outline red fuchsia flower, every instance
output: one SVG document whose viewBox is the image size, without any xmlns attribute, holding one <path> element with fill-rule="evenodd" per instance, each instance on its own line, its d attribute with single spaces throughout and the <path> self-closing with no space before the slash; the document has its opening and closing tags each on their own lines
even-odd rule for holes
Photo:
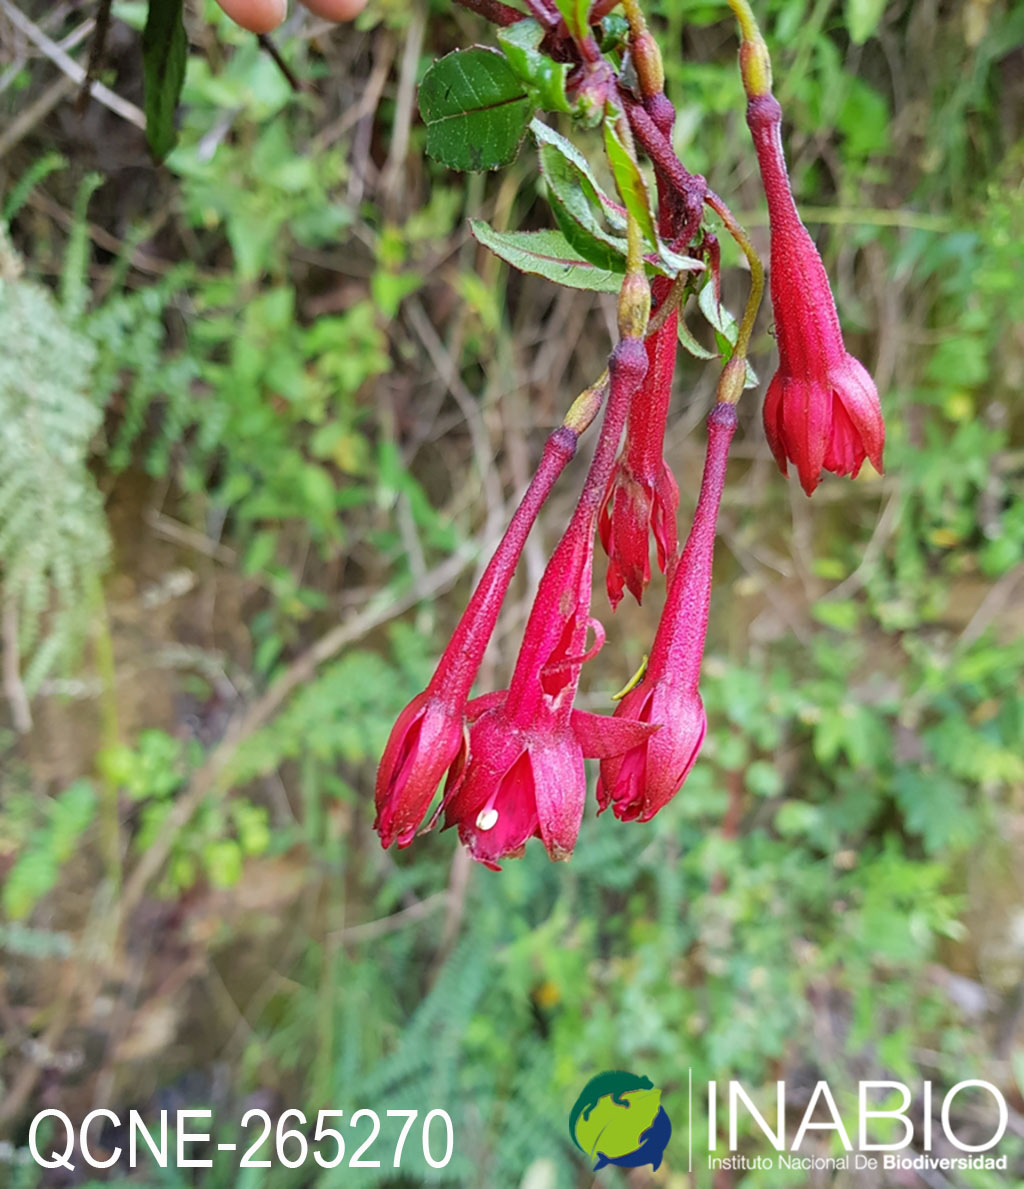
<svg viewBox="0 0 1024 1189">
<path fill-rule="evenodd" d="M 450 776 L 443 803 L 446 828 L 454 825 L 474 858 L 495 870 L 503 858 L 520 856 L 530 837 L 540 837 L 552 859 L 568 859 L 576 843 L 586 796 L 584 756 L 606 757 L 634 746 L 656 728 L 572 709 L 582 666 L 603 644 L 604 631 L 590 615 L 595 518 L 607 482 L 629 402 L 643 378 L 648 359 L 638 339 L 623 338 L 612 357 L 610 397 L 600 437 L 579 504 L 543 575 L 530 615 L 509 689 L 470 705 L 470 759 L 463 775 Z M 592 626 L 596 643 L 586 651 L 586 636 Z"/>
<path fill-rule="evenodd" d="M 838 475 L 857 475 L 866 456 L 881 473 L 885 431 L 877 390 L 867 370 L 846 351 L 829 282 L 821 258 L 797 211 L 790 186 L 780 135 L 781 108 L 769 92 L 753 95 L 748 104 L 747 121 L 753 137 L 768 205 L 771 234 L 770 285 L 780 363 L 768 390 L 764 408 L 765 433 L 782 473 L 787 474 L 787 458 L 795 464 L 803 489 L 809 496 L 818 484 L 823 468 Z"/>
<path fill-rule="evenodd" d="M 663 460 L 664 440 L 677 352 L 678 312 L 674 310 L 660 329 L 647 337 L 648 370 L 643 387 L 630 408 L 624 449 L 612 474 L 599 517 L 600 540 L 609 560 L 605 586 L 613 611 L 621 601 L 626 586 L 640 604 L 651 575 L 649 534 L 653 532 L 657 549 L 658 564 L 663 573 L 675 559 L 678 549 L 676 522 L 679 494 L 675 478 Z M 684 250 L 690 234 L 685 206 L 663 171 L 656 170 L 659 236 L 679 250 Z M 655 89 L 644 97 L 644 109 L 658 132 L 671 143 L 676 110 L 661 90 L 660 61 L 651 80 Z M 666 299 L 672 284 L 668 278 L 658 277 L 652 283 L 652 297 L 656 307 Z M 697 201 L 698 219 L 704 203 Z"/>
<path fill-rule="evenodd" d="M 414 698 L 395 722 L 377 772 L 375 827 L 385 848 L 396 841 L 401 849 L 410 844 L 446 772 L 457 783 L 468 755 L 467 700 L 527 536 L 556 479 L 575 452 L 579 434 L 563 425 L 549 437 L 540 465 L 478 585 L 426 690 Z"/>
<path fill-rule="evenodd" d="M 583 656 L 565 656 L 557 649 L 540 672 L 540 691 L 535 689 L 525 703 L 514 703 L 512 689 L 470 703 L 470 761 L 463 777 L 451 773 L 444 800 L 445 826 L 458 825 L 459 838 L 478 862 L 499 871 L 501 859 L 521 856 L 530 837 L 540 837 L 552 860 L 569 859 L 575 846 L 586 800 L 585 757 L 604 758 L 636 746 L 658 727 L 576 710 L 572 706 L 582 663 L 596 652 L 604 635 L 598 631 L 596 644 Z"/>
<path fill-rule="evenodd" d="M 655 536 L 659 568 L 664 572 L 678 550 L 676 519 L 679 495 L 675 479 L 663 459 L 664 439 L 675 364 L 678 315 L 674 310 L 662 326 L 645 340 L 649 368 L 644 384 L 630 406 L 625 445 L 610 479 L 599 517 L 600 540 L 609 560 L 606 582 L 609 600 L 614 610 L 622 599 L 625 585 L 640 604 L 650 578 L 650 532 Z M 653 288 L 654 297 L 663 300 L 671 283 L 665 278 L 656 278 Z"/>
<path fill-rule="evenodd" d="M 697 757 L 706 734 L 706 716 L 698 688 L 708 620 L 716 523 L 725 476 L 728 449 L 737 424 L 734 405 L 718 402 L 708 418 L 709 433 L 705 466 L 693 525 L 683 553 L 674 572 L 643 680 L 620 701 L 614 716 L 662 727 L 625 753 L 602 761 L 597 793 L 601 813 L 611 805 L 618 819 L 649 821 L 679 791 Z"/>
</svg>

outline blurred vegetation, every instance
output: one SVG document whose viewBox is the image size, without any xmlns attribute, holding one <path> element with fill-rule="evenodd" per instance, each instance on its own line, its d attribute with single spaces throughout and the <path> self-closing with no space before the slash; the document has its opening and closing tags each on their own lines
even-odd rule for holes
<svg viewBox="0 0 1024 1189">
<path fill-rule="evenodd" d="M 45 110 L 0 157 L 5 235 L 0 241 L 0 560 L 6 705 L 0 819 L 0 1120 L 13 1147 L 0 1147 L 0 1182 L 24 1188 L 58 1183 L 17 1158 L 35 1111 L 211 1106 L 230 1140 L 245 1109 L 446 1108 L 455 1122 L 455 1158 L 445 1171 L 351 1170 L 351 1183 L 571 1186 L 591 1183 L 567 1136 L 567 1112 L 584 1081 L 602 1068 L 636 1069 L 680 1102 L 688 1073 L 766 1088 L 888 1077 L 945 1088 L 972 1076 L 1000 1085 L 1012 1109 L 1002 1153 L 1024 1160 L 1024 429 L 1018 394 L 1024 381 L 1024 3 L 770 0 L 757 4 L 772 48 L 797 194 L 830 266 L 850 348 L 874 371 L 888 422 L 887 476 L 827 482 L 810 503 L 775 472 L 750 399 L 727 488 L 705 679 L 709 741 L 682 794 L 648 827 L 588 818 L 573 862 L 553 867 L 538 846 L 499 875 L 471 869 L 449 835 L 428 835 L 403 854 L 383 854 L 371 828 L 374 766 L 395 714 L 422 685 L 551 428 L 609 351 L 607 302 L 509 274 L 468 238 L 468 215 L 502 226 L 537 226 L 543 210 L 530 152 L 502 174 L 463 179 L 426 161 L 413 86 L 433 57 L 488 33 L 452 4 L 379 1 L 350 29 L 294 12 L 275 41 L 307 89 L 296 95 L 270 57 L 208 4 L 193 6 L 180 142 L 161 170 L 149 165 L 140 131 L 102 108 Z M 662 37 L 681 153 L 768 244 L 725 4 L 665 0 L 648 6 Z M 670 450 L 687 510 L 694 500 L 711 374 L 683 355 Z M 646 650 L 657 608 L 621 608 L 584 703 L 603 709 Z M 55 82 L 52 64 L 6 35 L 0 53 L 0 111 L 8 125 Z M 533 542 L 484 674 L 493 689 L 507 674 L 545 549 Z M 106 81 L 138 102 L 140 4 L 116 2 Z M 256 1189 L 335 1183 L 336 1173 L 222 1165 L 200 1183 Z M 761 1170 L 713 1185 L 883 1184 Z M 32 2 L 22 8 L 57 41 L 80 24 L 82 13 Z M 685 1186 L 685 1133 L 678 1127 L 656 1184 Z M 550 548 L 581 472 L 562 484 L 538 534 Z M 775 365 L 767 317 L 751 356 L 763 380 Z M 153 1168 L 131 1182 L 179 1189 L 191 1175 Z M 1009 1181 L 966 1171 L 946 1183 L 985 1189 Z M 726 295 L 743 293 L 743 276 L 726 248 Z M 991 1135 L 991 1119 L 966 1116 L 958 1133 Z"/>
</svg>

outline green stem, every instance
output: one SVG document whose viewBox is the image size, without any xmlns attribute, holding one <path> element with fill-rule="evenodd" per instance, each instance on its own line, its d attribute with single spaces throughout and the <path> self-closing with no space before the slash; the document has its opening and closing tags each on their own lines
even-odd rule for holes
<svg viewBox="0 0 1024 1189">
<path fill-rule="evenodd" d="M 112 640 L 107 608 L 100 579 L 94 576 L 89 585 L 88 598 L 94 610 L 97 628 L 93 643 L 94 659 L 101 682 L 101 691 L 99 700 L 101 721 L 100 737 L 103 750 L 108 751 L 119 745 L 120 737 L 116 696 L 116 674 Z M 104 774 L 101 779 L 100 814 L 101 845 L 108 879 L 115 889 L 120 887 L 122 876 L 122 858 L 117 784 Z"/>
<path fill-rule="evenodd" d="M 623 7 L 630 30 L 630 50 L 639 79 L 641 90 L 646 99 L 662 93 L 664 88 L 664 70 L 659 47 L 647 28 L 646 21 L 638 0 L 623 0 Z"/>
<path fill-rule="evenodd" d="M 650 287 L 645 274 L 643 233 L 639 222 L 629 209 L 627 195 L 620 190 L 620 197 L 627 213 L 627 241 L 626 272 L 620 293 L 618 309 L 618 325 L 620 337 L 644 338 L 649 323 L 651 302 Z M 625 113 L 619 113 L 615 125 L 615 131 L 621 143 L 635 163 L 636 159 L 636 148 L 629 121 Z M 615 110 L 609 106 L 609 111 Z"/>
<path fill-rule="evenodd" d="M 750 290 L 747 302 L 739 328 L 733 356 L 745 360 L 754 325 L 764 293 L 765 283 L 764 266 L 745 230 L 738 222 L 725 202 L 714 192 L 708 191 L 705 202 L 718 216 L 747 259 L 751 273 Z"/>
<path fill-rule="evenodd" d="M 656 333 L 664 324 L 681 303 L 690 279 L 690 273 L 684 270 L 678 273 L 666 295 L 664 300 L 659 306 L 648 323 L 646 337 Z"/>
<path fill-rule="evenodd" d="M 727 0 L 737 20 L 741 32 L 740 61 L 741 76 L 748 98 L 770 94 L 772 86 L 772 75 L 770 57 L 752 9 L 747 0 Z"/>
</svg>

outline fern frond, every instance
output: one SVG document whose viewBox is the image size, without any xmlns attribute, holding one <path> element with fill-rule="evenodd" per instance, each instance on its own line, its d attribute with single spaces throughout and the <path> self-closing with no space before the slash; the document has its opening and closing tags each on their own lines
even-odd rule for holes
<svg viewBox="0 0 1024 1189">
<path fill-rule="evenodd" d="M 59 659 L 67 656 L 87 620 L 87 590 L 105 563 L 110 547 L 101 496 L 86 465 L 90 444 L 102 421 L 102 409 L 91 394 L 91 379 L 97 353 L 87 338 L 70 328 L 50 293 L 44 287 L 7 275 L 0 278 L 0 340 L 11 348 L 0 359 L 0 573 L 4 595 L 17 609 L 21 647 L 26 657 L 37 646 L 44 614 L 51 612 L 45 645 L 29 662 L 32 690 Z"/>
<path fill-rule="evenodd" d="M 67 321 L 73 325 L 84 313 L 89 295 L 89 288 L 86 276 L 89 252 L 87 229 L 87 219 L 88 205 L 92 195 L 104 180 L 101 174 L 93 172 L 84 177 L 77 192 L 73 212 L 73 219 L 61 277 L 61 306 Z"/>
<path fill-rule="evenodd" d="M 106 462 L 116 471 L 132 463 L 132 451 L 154 406 L 159 406 L 162 415 L 146 457 L 146 471 L 159 477 L 167 472 L 171 449 L 180 442 L 195 418 L 191 387 L 199 369 L 190 355 L 166 355 L 164 312 L 183 286 L 183 273 L 175 270 L 157 284 L 136 292 L 109 297 L 100 307 L 89 313 L 82 323 L 82 330 L 97 347 L 98 359 L 95 375 L 96 398 L 104 404 L 115 389 L 123 386 L 123 417 Z"/>
<path fill-rule="evenodd" d="M 0 221 L 6 224 L 19 212 L 34 188 L 49 175 L 67 167 L 67 160 L 58 152 L 49 152 L 36 160 L 25 172 L 11 188 L 0 211 Z"/>
</svg>

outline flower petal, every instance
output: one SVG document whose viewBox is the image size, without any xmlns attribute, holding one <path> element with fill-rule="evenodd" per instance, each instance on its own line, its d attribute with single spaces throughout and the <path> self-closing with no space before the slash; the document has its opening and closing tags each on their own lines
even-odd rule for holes
<svg viewBox="0 0 1024 1189">
<path fill-rule="evenodd" d="M 466 746 L 463 717 L 439 699 L 424 693 L 417 696 L 402 712 L 392 730 L 378 770 L 375 797 L 377 812 L 375 824 L 385 848 L 397 840 L 399 847 L 407 846 L 414 836 L 446 771 L 457 764 L 460 768 Z"/>
<path fill-rule="evenodd" d="M 833 414 L 831 434 L 824 462 L 825 469 L 837 475 L 857 475 L 865 457 L 865 453 L 860 438 L 841 401 L 836 395 L 833 401 Z"/>
<path fill-rule="evenodd" d="M 521 734 L 509 724 L 503 703 L 480 715 L 469 731 L 469 760 L 457 783 L 451 782 L 446 786 L 443 802 L 446 829 L 475 819 L 526 748 Z"/>
<path fill-rule="evenodd" d="M 885 428 L 877 389 L 869 373 L 857 359 L 847 353 L 842 364 L 830 370 L 829 379 L 858 435 L 864 451 L 878 472 L 882 474 Z"/>
<path fill-rule="evenodd" d="M 648 741 L 646 739 L 625 752 L 602 760 L 597 790 L 599 813 L 605 811 L 614 801 L 616 816 L 623 820 L 620 805 L 636 804 L 638 813 L 641 806 Z M 615 717 L 621 721 L 650 726 L 649 719 L 655 685 L 645 680 L 625 695 L 616 708 Z"/>
<path fill-rule="evenodd" d="M 472 818 L 459 823 L 459 838 L 477 861 L 496 868 L 498 860 L 520 853 L 527 840 L 539 833 L 539 825 L 532 764 L 529 752 L 524 751 L 493 790 L 487 801 Z"/>
<path fill-rule="evenodd" d="M 796 466 L 801 484 L 807 495 L 811 495 L 819 483 L 832 423 L 832 392 L 824 383 L 783 377 L 781 420 L 787 453 Z"/>
<path fill-rule="evenodd" d="M 586 780 L 582 750 L 571 736 L 551 746 L 534 746 L 529 754 L 532 767 L 535 802 L 541 837 L 550 856 L 555 860 L 567 859 L 573 851 L 578 835 L 586 798 Z"/>
<path fill-rule="evenodd" d="M 782 410 L 783 382 L 781 371 L 776 373 L 769 384 L 763 410 L 763 422 L 766 438 L 783 476 L 787 474 L 787 452 L 782 430 L 781 414 Z"/>
<path fill-rule="evenodd" d="M 467 721 L 472 724 L 485 713 L 503 702 L 507 695 L 507 690 L 500 690 L 479 696 L 469 701 L 466 706 L 466 713 Z"/>
</svg>

